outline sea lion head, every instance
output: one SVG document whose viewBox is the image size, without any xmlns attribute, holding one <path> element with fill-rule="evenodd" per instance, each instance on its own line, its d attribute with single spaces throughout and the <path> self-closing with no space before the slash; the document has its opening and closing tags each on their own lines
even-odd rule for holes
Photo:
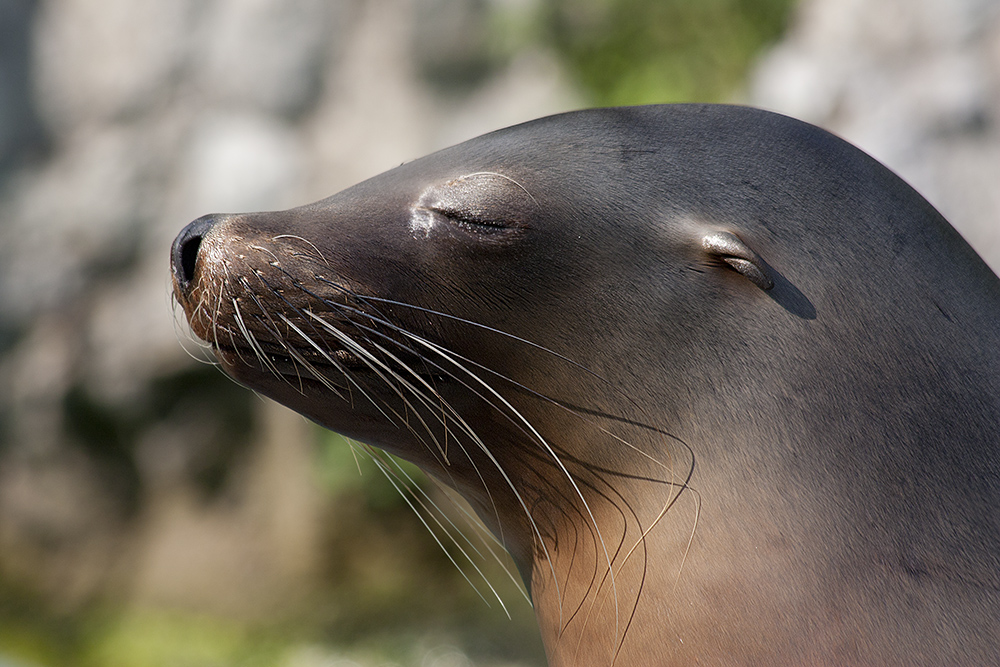
<svg viewBox="0 0 1000 667">
<path fill-rule="evenodd" d="M 720 296 L 719 285 L 703 279 L 704 266 L 725 273 L 725 264 L 702 243 L 706 234 L 726 227 L 706 224 L 712 214 L 686 204 L 694 192 L 682 158 L 643 148 L 642 133 L 625 111 L 545 119 L 493 133 L 401 166 L 314 204 L 279 212 L 206 216 L 189 225 L 174 242 L 174 291 L 196 335 L 210 343 L 224 370 L 240 382 L 339 432 L 399 453 L 432 470 L 441 469 L 447 429 L 506 432 L 511 440 L 534 439 L 529 412 L 558 404 L 602 411 L 615 401 L 594 401 L 591 395 L 633 395 L 644 390 L 628 369 L 640 363 L 663 364 L 652 352 L 636 354 L 632 337 L 669 336 L 673 350 L 699 335 L 688 312 Z M 647 175 L 654 160 L 659 177 L 651 184 Z"/>
</svg>

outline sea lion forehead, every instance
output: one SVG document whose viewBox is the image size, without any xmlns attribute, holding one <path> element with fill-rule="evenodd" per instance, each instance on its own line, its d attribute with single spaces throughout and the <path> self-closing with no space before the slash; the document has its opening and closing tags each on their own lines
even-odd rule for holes
<svg viewBox="0 0 1000 667">
<path fill-rule="evenodd" d="M 419 168 L 424 177 L 440 168 L 449 179 L 482 171 L 496 171 L 517 178 L 516 170 L 531 172 L 544 170 L 562 172 L 574 165 L 566 160 L 592 162 L 590 155 L 603 164 L 607 154 L 637 141 L 657 140 L 650 133 L 637 130 L 622 110 L 608 109 L 593 109 L 565 113 L 534 120 L 494 131 L 441 150 L 402 167 Z M 654 122 L 657 116 L 650 108 L 636 107 L 635 114 Z"/>
<path fill-rule="evenodd" d="M 539 178 L 546 189 L 568 187 L 578 182 L 590 185 L 606 182 L 620 166 L 641 165 L 652 159 L 660 160 L 690 146 L 716 141 L 702 131 L 724 120 L 720 116 L 744 117 L 743 110 L 736 107 L 722 111 L 698 105 L 681 105 L 680 108 L 664 107 L 639 107 L 574 111 L 529 121 L 482 135 L 402 165 L 373 179 L 382 188 L 389 179 L 396 186 L 419 182 L 421 186 L 443 183 L 475 174 L 491 172 L 508 177 L 526 186 L 529 178 Z"/>
<path fill-rule="evenodd" d="M 539 119 L 491 132 L 403 166 L 420 172 L 425 181 L 437 171 L 443 181 L 479 172 L 499 172 L 528 186 L 535 180 L 547 194 L 568 192 L 573 199 L 585 199 L 588 192 L 623 186 L 634 192 L 647 187 L 668 187 L 673 183 L 695 180 L 703 170 L 746 173 L 741 164 L 752 158 L 780 162 L 791 149 L 786 125 L 812 129 L 789 118 L 753 109 L 697 105 L 677 105 L 581 110 Z M 627 202 L 627 195 L 615 199 Z"/>
</svg>

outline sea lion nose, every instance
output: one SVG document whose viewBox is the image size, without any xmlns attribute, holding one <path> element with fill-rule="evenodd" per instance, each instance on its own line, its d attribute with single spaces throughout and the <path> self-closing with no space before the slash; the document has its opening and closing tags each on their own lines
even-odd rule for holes
<svg viewBox="0 0 1000 667">
<path fill-rule="evenodd" d="M 198 253 L 203 239 L 219 220 L 221 216 L 210 214 L 199 218 L 186 226 L 178 235 L 173 242 L 171 250 L 171 262 L 174 281 L 179 290 L 186 292 L 193 281 Z"/>
</svg>

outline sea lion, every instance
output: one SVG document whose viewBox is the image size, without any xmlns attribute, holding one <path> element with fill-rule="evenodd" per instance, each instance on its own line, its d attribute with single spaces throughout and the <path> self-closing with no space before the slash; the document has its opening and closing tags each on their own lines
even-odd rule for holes
<svg viewBox="0 0 1000 667">
<path fill-rule="evenodd" d="M 494 132 L 396 168 L 317 203 L 281 212 L 205 216 L 183 230 L 172 248 L 174 291 L 196 335 L 210 343 L 223 369 L 235 379 L 338 432 L 405 457 L 462 494 L 512 554 L 531 593 L 550 665 L 1000 665 L 1000 282 L 940 214 L 895 175 L 854 147 L 816 127 L 779 115 L 736 106 L 673 105 L 584 111 L 554 116 Z"/>
</svg>

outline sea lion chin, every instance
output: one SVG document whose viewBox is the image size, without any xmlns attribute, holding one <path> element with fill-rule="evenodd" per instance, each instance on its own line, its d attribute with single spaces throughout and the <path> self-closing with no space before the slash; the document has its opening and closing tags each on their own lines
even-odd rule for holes
<svg viewBox="0 0 1000 667">
<path fill-rule="evenodd" d="M 480 137 L 401 166 L 314 204 L 279 212 L 204 216 L 183 229 L 171 249 L 175 295 L 196 335 L 209 343 L 228 375 L 329 428 L 407 458 L 462 494 L 514 557 L 532 596 L 551 665 L 770 664 L 904 665 L 997 664 L 1000 653 L 1000 282 L 950 225 L 911 188 L 861 151 L 815 127 L 776 114 L 733 106 L 672 105 L 584 111 L 544 118 Z"/>
</svg>

